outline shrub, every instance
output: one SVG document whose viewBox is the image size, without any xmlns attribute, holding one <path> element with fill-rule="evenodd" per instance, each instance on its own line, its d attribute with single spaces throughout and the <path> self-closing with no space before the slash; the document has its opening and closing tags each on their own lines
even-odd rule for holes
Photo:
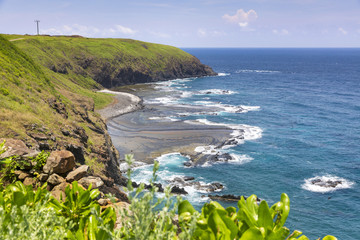
<svg viewBox="0 0 360 240">
<path fill-rule="evenodd" d="M 8 89 L 4 88 L 0 88 L 0 93 L 4 95 L 4 96 L 8 96 L 10 93 Z"/>
</svg>

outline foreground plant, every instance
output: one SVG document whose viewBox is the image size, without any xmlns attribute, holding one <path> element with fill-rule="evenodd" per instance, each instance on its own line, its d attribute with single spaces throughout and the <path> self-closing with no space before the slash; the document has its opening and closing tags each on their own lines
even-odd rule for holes
<svg viewBox="0 0 360 240">
<path fill-rule="evenodd" d="M 146 239 L 178 239 L 176 226 L 173 222 L 176 214 L 177 205 L 172 200 L 170 194 L 170 188 L 165 188 L 165 196 L 156 200 L 155 199 L 155 195 L 158 190 L 154 183 L 157 177 L 156 172 L 159 168 L 159 163 L 155 161 L 153 171 L 153 176 L 150 180 L 151 190 L 144 192 L 144 185 L 143 183 L 134 191 L 131 180 L 131 169 L 129 168 L 127 172 L 128 180 L 127 190 L 129 193 L 129 199 L 131 203 L 128 210 L 125 208 L 119 209 L 121 228 L 115 232 L 115 239 L 135 239 L 139 240 Z M 126 155 L 125 160 L 130 167 L 134 161 L 132 155 Z"/>
<path fill-rule="evenodd" d="M 255 240 L 309 240 L 306 236 L 302 235 L 302 232 L 295 230 L 291 235 L 289 229 L 284 226 L 290 210 L 290 201 L 287 195 L 283 193 L 280 201 L 276 203 L 270 208 L 264 199 L 258 206 L 256 195 L 252 195 L 245 200 L 243 196 L 238 203 L 238 211 L 233 207 L 224 208 L 217 202 L 206 203 L 202 208 L 201 214 L 196 223 L 196 229 L 191 239 L 226 239 Z M 179 204 L 179 211 L 180 221 L 188 222 L 193 214 L 199 214 L 186 199 Z M 326 236 L 322 240 L 337 240 L 332 236 Z"/>
</svg>

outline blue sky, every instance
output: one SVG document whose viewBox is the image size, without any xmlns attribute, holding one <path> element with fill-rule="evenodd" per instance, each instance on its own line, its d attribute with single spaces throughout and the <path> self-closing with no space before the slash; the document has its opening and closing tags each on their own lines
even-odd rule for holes
<svg viewBox="0 0 360 240">
<path fill-rule="evenodd" d="M 112 0 L 0 0 L 0 33 L 29 34 L 36 34 L 35 18 L 40 20 L 40 34 L 76 34 L 89 37 L 129 38 L 183 47 L 360 47 L 360 0 L 193 0 L 171 0 L 163 1 L 135 0 L 129 1 Z"/>
</svg>

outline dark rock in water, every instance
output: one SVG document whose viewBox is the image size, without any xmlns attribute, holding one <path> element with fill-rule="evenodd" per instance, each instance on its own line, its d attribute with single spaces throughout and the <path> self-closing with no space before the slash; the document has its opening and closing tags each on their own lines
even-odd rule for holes
<svg viewBox="0 0 360 240">
<path fill-rule="evenodd" d="M 343 184 L 343 181 L 338 180 L 332 181 L 333 180 L 324 181 L 320 180 L 322 179 L 315 179 L 310 182 L 314 185 L 316 185 L 321 187 L 330 188 L 334 188 L 338 186 L 339 185 Z"/>
<path fill-rule="evenodd" d="M 232 159 L 231 155 L 228 153 L 218 153 L 214 155 L 211 155 L 208 157 L 208 161 L 218 162 L 219 161 L 225 162 L 228 161 Z"/>
<path fill-rule="evenodd" d="M 191 181 L 195 179 L 194 177 L 190 176 L 184 176 L 183 179 L 185 181 Z"/>
<path fill-rule="evenodd" d="M 188 161 L 189 162 L 185 162 L 183 163 L 185 167 L 192 167 L 193 166 L 192 162 Z"/>
<path fill-rule="evenodd" d="M 171 192 L 171 193 L 178 194 L 188 194 L 185 190 L 184 188 L 181 188 L 175 185 L 175 186 L 172 187 Z"/>
<path fill-rule="evenodd" d="M 194 181 L 186 181 L 182 178 L 177 177 L 170 181 L 170 182 L 172 185 L 184 187 L 186 186 L 190 186 L 194 188 L 199 191 L 210 192 L 219 191 L 223 189 L 225 187 L 220 183 L 216 182 L 207 184 L 204 184 L 200 182 Z"/>
</svg>

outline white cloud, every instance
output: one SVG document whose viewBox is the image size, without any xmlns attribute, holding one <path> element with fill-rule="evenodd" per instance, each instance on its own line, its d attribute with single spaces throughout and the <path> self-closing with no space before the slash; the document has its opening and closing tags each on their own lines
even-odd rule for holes
<svg viewBox="0 0 360 240">
<path fill-rule="evenodd" d="M 348 33 L 348 31 L 347 31 L 341 27 L 339 27 L 338 30 L 340 32 L 344 35 L 347 35 Z"/>
<path fill-rule="evenodd" d="M 115 25 L 115 27 L 117 31 L 117 32 L 122 33 L 126 35 L 132 35 L 136 33 L 137 31 L 134 30 L 130 28 L 122 26 L 123 25 Z"/>
<path fill-rule="evenodd" d="M 205 29 L 201 28 L 197 31 L 198 36 L 203 37 L 209 36 L 214 37 L 225 36 L 226 34 L 226 33 L 222 31 L 214 30 L 209 31 Z"/>
<path fill-rule="evenodd" d="M 207 31 L 204 29 L 198 29 L 198 31 L 197 32 L 200 37 L 204 37 L 207 36 Z"/>
<path fill-rule="evenodd" d="M 222 18 L 229 22 L 230 23 L 238 24 L 241 28 L 245 28 L 248 27 L 249 23 L 256 20 L 258 17 L 257 13 L 252 9 L 247 12 L 246 12 L 242 9 L 238 9 L 235 15 L 233 15 L 225 14 Z"/>
<path fill-rule="evenodd" d="M 62 27 L 56 28 L 52 28 L 46 29 L 41 31 L 42 34 L 59 35 L 79 35 L 88 37 L 116 35 L 116 34 L 127 35 L 133 35 L 138 32 L 130 28 L 122 26 L 123 25 L 114 25 L 113 27 L 102 29 L 97 28 L 92 26 L 88 26 L 77 24 L 73 24 L 71 25 L 63 25 Z"/>
<path fill-rule="evenodd" d="M 279 29 L 274 29 L 272 30 L 273 34 L 280 35 L 288 35 L 289 33 L 290 32 L 286 29 L 277 30 Z"/>
</svg>

